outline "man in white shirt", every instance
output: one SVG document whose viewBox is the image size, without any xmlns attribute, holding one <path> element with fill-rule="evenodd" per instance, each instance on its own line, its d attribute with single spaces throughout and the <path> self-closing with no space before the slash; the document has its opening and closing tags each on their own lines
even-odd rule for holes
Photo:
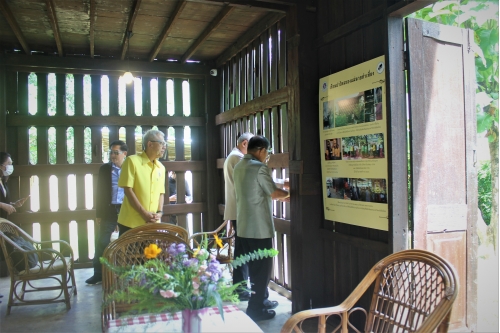
<svg viewBox="0 0 500 333">
<path fill-rule="evenodd" d="M 236 220 L 237 216 L 236 209 L 236 199 L 234 186 L 233 173 L 234 167 L 243 157 L 247 152 L 248 141 L 253 137 L 253 133 L 245 132 L 237 139 L 237 145 L 227 157 L 224 163 L 225 197 L 225 203 L 224 220 L 230 220 L 236 233 Z M 248 279 L 248 267 L 246 264 L 234 269 L 233 270 L 233 283 L 246 282 Z M 245 301 L 249 299 L 249 294 L 246 292 L 239 292 L 240 301 Z M 235 248 L 238 247 L 237 235 L 236 237 L 235 244 Z M 243 284 L 246 288 L 246 283 Z"/>
</svg>

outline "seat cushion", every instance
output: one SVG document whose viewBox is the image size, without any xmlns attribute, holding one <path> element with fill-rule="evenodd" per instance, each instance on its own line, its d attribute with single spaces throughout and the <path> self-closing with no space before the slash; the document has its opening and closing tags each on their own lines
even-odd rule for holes
<svg viewBox="0 0 500 333">
<path fill-rule="evenodd" d="M 62 259 L 58 259 L 54 261 L 51 260 L 43 261 L 43 269 L 40 264 L 39 262 L 35 267 L 30 269 L 27 271 L 24 270 L 18 273 L 19 277 L 24 275 L 41 273 L 50 274 L 50 272 L 54 272 L 54 274 L 58 274 L 59 272 L 63 271 L 64 267 L 64 263 Z M 71 268 L 70 259 L 70 257 L 64 257 L 67 265 L 67 269 Z"/>
</svg>

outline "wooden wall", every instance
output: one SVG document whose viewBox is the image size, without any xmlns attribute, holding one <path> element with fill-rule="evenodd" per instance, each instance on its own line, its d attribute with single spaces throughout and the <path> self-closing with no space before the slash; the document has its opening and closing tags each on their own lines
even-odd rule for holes
<svg viewBox="0 0 500 333">
<path fill-rule="evenodd" d="M 2 111 L 0 150 L 10 152 L 14 161 L 15 171 L 8 181 L 13 200 L 30 194 L 39 197 L 39 209 L 30 213 L 30 200 L 16 213 L 8 218 L 33 235 L 33 224 L 40 224 L 40 236 L 42 240 L 55 239 L 51 227 L 55 223 L 61 239 L 70 241 L 70 224 L 77 223 L 78 241 L 71 246 L 78 248 L 79 264 L 90 263 L 89 246 L 90 229 L 95 216 L 95 209 L 86 205 L 86 196 L 96 188 L 98 170 L 109 147 L 109 142 L 120 139 L 126 142 L 129 148 L 128 153 L 132 155 L 141 150 L 142 133 L 155 126 L 166 135 L 169 130 L 174 133 L 174 138 L 169 141 L 169 156 L 162 161 L 167 171 L 176 171 L 178 202 L 170 205 L 167 199 L 164 208 L 164 215 L 176 214 L 180 226 L 187 227 L 187 214 L 192 214 L 192 231 L 211 230 L 216 223 L 210 218 L 217 209 L 216 204 L 210 209 L 208 203 L 207 183 L 206 108 L 206 77 L 210 69 L 198 64 L 191 65 L 145 64 L 141 70 L 134 73 L 141 81 L 142 94 L 141 115 L 136 115 L 135 84 L 128 84 L 125 89 L 125 114 L 119 115 L 119 75 L 124 72 L 119 61 L 88 60 L 65 58 L 14 56 L 2 56 L 0 70 Z M 36 73 L 36 113 L 32 114 L 29 109 L 29 73 Z M 72 74 L 74 83 L 74 114 L 68 114 L 65 103 L 70 94 L 66 88 L 67 74 Z M 109 115 L 103 115 L 104 102 L 101 91 L 101 78 L 107 74 L 109 81 Z M 185 174 L 189 170 L 192 174 L 192 203 L 185 203 Z M 183 82 L 188 82 L 189 92 L 190 115 L 186 115 L 183 106 Z M 57 187 L 58 209 L 51 208 L 50 195 Z M 86 73 L 90 75 L 90 97 L 84 93 L 84 77 Z M 49 112 L 50 91 L 55 92 L 55 113 Z M 150 87 L 151 80 L 157 80 L 159 95 L 153 96 Z M 158 115 L 152 114 L 151 104 L 152 96 L 158 101 Z M 184 140 L 185 126 L 191 129 L 191 142 Z M 76 207 L 69 208 L 69 202 L 73 199 L 67 193 L 76 194 Z M 72 144 L 68 143 L 67 131 L 70 127 L 74 132 Z M 38 178 L 39 193 L 33 193 L 34 176 Z M 167 102 L 173 102 L 173 114 L 167 114 Z M 167 83 L 173 86 L 173 96 L 167 96 Z M 51 176 L 57 177 L 58 186 L 50 186 Z M 55 77 L 55 88 L 50 89 L 49 76 Z M 73 175 L 76 179 L 74 186 L 68 183 L 68 175 Z M 93 175 L 93 184 L 85 185 L 85 178 Z M 75 160 L 69 162 L 67 152 L 71 149 Z M 36 135 L 30 139 L 30 128 L 36 128 Z M 55 139 L 51 140 L 49 131 L 55 131 Z M 102 131 L 103 126 L 109 128 L 109 135 Z M 55 151 L 55 159 L 49 158 L 51 151 Z M 141 133 L 136 133 L 136 126 L 141 126 Z M 168 176 L 165 188 L 168 192 Z M 84 113 L 90 109 L 90 114 Z"/>
<path fill-rule="evenodd" d="M 306 309 L 340 304 L 350 293 L 375 263 L 387 255 L 406 247 L 407 215 L 406 120 L 405 108 L 399 95 L 404 96 L 404 74 L 402 66 L 403 48 L 402 31 L 403 27 L 402 16 L 431 3 L 424 1 L 324 0 L 298 4 L 287 13 L 288 27 L 287 33 L 288 63 L 288 83 L 291 93 L 289 121 L 290 167 L 292 191 L 291 234 L 295 241 L 292 248 L 292 278 L 294 282 L 292 290 L 293 312 Z M 367 61 L 382 55 L 386 55 L 388 115 L 389 141 L 388 146 L 389 181 L 389 231 L 382 231 L 324 220 L 321 187 L 320 155 L 316 148 L 319 136 L 318 83 L 321 78 Z M 360 302 L 362 307 L 368 307 L 370 296 L 366 295 Z M 396 90 L 391 83 L 403 85 Z M 316 27 L 310 22 L 317 22 Z"/>
</svg>

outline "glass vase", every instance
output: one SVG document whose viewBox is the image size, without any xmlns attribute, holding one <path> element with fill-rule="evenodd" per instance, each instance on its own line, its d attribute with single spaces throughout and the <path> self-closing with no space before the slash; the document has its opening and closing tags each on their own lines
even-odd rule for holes
<svg viewBox="0 0 500 333">
<path fill-rule="evenodd" d="M 185 333 L 197 333 L 201 332 L 202 322 L 203 318 L 208 312 L 208 308 L 203 308 L 195 310 L 189 309 L 182 310 L 182 331 Z"/>
</svg>

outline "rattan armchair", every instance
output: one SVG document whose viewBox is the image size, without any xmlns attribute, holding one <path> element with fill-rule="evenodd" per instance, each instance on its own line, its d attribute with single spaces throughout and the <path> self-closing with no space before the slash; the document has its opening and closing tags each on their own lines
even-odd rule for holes
<svg viewBox="0 0 500 333">
<path fill-rule="evenodd" d="M 183 227 L 168 223 L 148 223 L 131 229 L 126 232 L 122 235 L 120 237 L 134 233 L 136 234 L 144 232 L 148 232 L 152 231 L 171 234 L 180 238 L 187 242 L 189 237 L 189 232 L 185 229 Z"/>
<path fill-rule="evenodd" d="M 109 244 L 102 256 L 107 259 L 110 264 L 114 266 L 123 266 L 140 265 L 145 262 L 144 249 L 151 244 L 155 244 L 164 250 L 159 254 L 157 258 L 169 262 L 170 256 L 166 249 L 173 243 L 182 243 L 189 247 L 185 240 L 170 233 L 158 232 L 154 230 L 144 231 L 137 233 L 132 233 L 126 232 L 115 241 Z M 127 288 L 131 284 L 124 284 L 107 266 L 103 265 L 103 278 L 102 282 L 103 294 L 102 323 L 103 332 L 107 329 L 108 323 L 111 319 L 116 319 L 123 313 L 130 311 L 135 302 L 119 302 L 112 299 L 112 294 L 117 290 L 122 290 Z M 131 281 L 127 283 L 135 283 Z"/>
<path fill-rule="evenodd" d="M 388 256 L 377 263 L 368 273 L 344 302 L 338 306 L 318 309 L 306 310 L 297 313 L 287 320 L 282 328 L 281 332 L 303 332 L 303 324 L 305 320 L 316 317 L 318 321 L 317 332 L 325 332 L 327 318 L 335 315 L 340 318 L 340 323 L 332 331 L 345 333 L 354 331 L 359 332 L 349 321 L 350 314 L 358 310 L 364 312 L 366 316 L 366 322 L 363 332 L 419 332 L 424 333 L 433 332 L 437 327 L 439 332 L 447 332 L 452 306 L 458 294 L 458 281 L 453 267 L 442 258 L 432 253 L 421 250 L 406 250 Z M 368 312 L 361 308 L 353 308 L 358 301 L 375 280 L 374 289 L 370 308 Z"/>
<path fill-rule="evenodd" d="M 193 241 L 193 248 L 197 247 L 203 239 L 205 237 L 207 237 L 208 243 L 207 247 L 216 257 L 218 261 L 222 264 L 230 264 L 234 257 L 234 245 L 235 231 L 229 219 L 222 224 L 214 231 L 195 233 L 188 239 Z M 221 240 L 223 244 L 222 248 L 216 244 L 214 235 L 217 235 Z M 231 266 L 229 265 L 229 266 L 231 270 Z"/>
<path fill-rule="evenodd" d="M 23 230 L 13 223 L 0 217 L 0 242 L 10 275 L 11 280 L 11 284 L 7 308 L 7 315 L 10 314 L 12 306 L 31 305 L 62 302 L 66 304 L 67 310 L 71 309 L 71 305 L 70 301 L 72 296 L 77 294 L 77 290 L 73 268 L 74 264 L 73 250 L 67 242 L 60 240 L 55 240 L 39 242 L 35 240 Z M 7 236 L 6 233 L 22 237 L 33 245 L 35 250 L 29 251 L 20 247 Z M 57 285 L 41 287 L 34 286 L 31 282 L 35 280 L 41 280 L 44 279 L 50 279 L 57 282 Z M 36 265 L 30 269 L 28 255 L 32 254 L 36 254 L 38 258 Z M 36 292 L 47 292 L 43 298 L 25 297 L 27 295 Z M 53 243 L 59 243 L 60 252 L 45 246 L 52 246 Z M 61 292 L 56 297 L 49 291 L 58 290 Z"/>
</svg>

